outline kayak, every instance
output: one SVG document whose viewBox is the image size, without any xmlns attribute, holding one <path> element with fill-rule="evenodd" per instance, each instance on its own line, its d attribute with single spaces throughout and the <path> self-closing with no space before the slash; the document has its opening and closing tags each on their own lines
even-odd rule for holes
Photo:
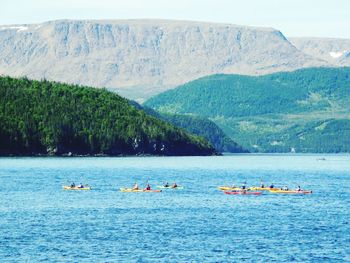
<svg viewBox="0 0 350 263">
<path fill-rule="evenodd" d="M 308 190 L 300 190 L 302 191 L 294 190 L 274 190 L 276 191 L 272 191 L 272 193 L 287 194 L 312 194 L 312 191 Z"/>
<path fill-rule="evenodd" d="M 145 190 L 143 189 L 135 190 L 131 188 L 120 188 L 120 191 L 123 192 L 142 192 L 157 193 L 163 191 L 161 190 Z"/>
<path fill-rule="evenodd" d="M 242 190 L 242 188 L 238 187 L 223 186 L 219 186 L 218 189 L 221 190 L 225 191 L 232 190 Z"/>
<path fill-rule="evenodd" d="M 182 190 L 183 188 L 183 186 L 178 186 L 174 188 L 175 187 L 169 186 L 170 187 L 162 186 L 157 186 L 157 188 L 163 189 L 167 189 Z"/>
<path fill-rule="evenodd" d="M 84 187 L 80 187 L 76 186 L 74 187 L 68 186 L 63 186 L 63 189 L 66 190 L 91 190 L 91 187 L 88 186 Z"/>
<path fill-rule="evenodd" d="M 279 190 L 278 188 L 262 187 L 250 187 L 249 190 L 258 191 L 274 191 Z"/>
<path fill-rule="evenodd" d="M 258 192 L 242 191 L 224 191 L 225 194 L 234 195 L 261 195 L 262 193 L 263 192 Z"/>
</svg>

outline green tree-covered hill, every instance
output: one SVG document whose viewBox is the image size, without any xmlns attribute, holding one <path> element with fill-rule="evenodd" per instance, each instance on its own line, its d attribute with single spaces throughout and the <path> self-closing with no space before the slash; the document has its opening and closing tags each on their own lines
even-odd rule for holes
<svg viewBox="0 0 350 263">
<path fill-rule="evenodd" d="M 209 118 L 217 124 L 236 142 L 251 151 L 264 152 L 288 152 L 293 149 L 299 152 L 350 152 L 350 68 L 310 68 L 290 72 L 278 73 L 262 76 L 222 75 L 213 75 L 193 81 L 156 96 L 147 101 L 145 105 L 163 113 L 196 115 Z"/>
<path fill-rule="evenodd" d="M 195 116 L 188 115 L 168 114 L 161 114 L 160 118 L 176 126 L 184 129 L 191 133 L 201 136 L 207 139 L 214 147 L 217 151 L 222 152 L 241 153 L 248 151 L 244 149 L 225 134 L 219 126 L 212 121 L 206 118 Z"/>
<path fill-rule="evenodd" d="M 158 118 L 168 122 L 172 124 L 177 127 L 182 128 L 193 134 L 204 137 L 206 139 L 211 143 L 218 152 L 222 152 L 241 153 L 248 152 L 244 149 L 223 132 L 221 128 L 216 124 L 212 121 L 207 118 L 192 115 L 182 115 L 176 114 L 160 113 L 148 107 L 141 106 L 135 102 L 131 101 L 131 103 L 140 109 L 142 109 L 147 113 Z"/>
<path fill-rule="evenodd" d="M 18 79 L 7 77 L 0 77 L 0 155 L 30 155 L 45 154 L 60 155 L 64 154 L 83 155 L 94 155 L 98 154 L 119 155 L 153 154 L 160 155 L 208 155 L 216 153 L 214 148 L 203 138 L 189 133 L 172 125 L 147 114 L 143 111 L 135 108 L 125 99 L 115 94 L 102 89 L 96 89 L 46 81 L 34 81 L 26 79 Z"/>
</svg>

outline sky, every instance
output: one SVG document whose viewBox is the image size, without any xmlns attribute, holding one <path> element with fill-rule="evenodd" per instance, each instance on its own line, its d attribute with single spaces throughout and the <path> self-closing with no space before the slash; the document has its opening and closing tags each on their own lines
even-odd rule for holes
<svg viewBox="0 0 350 263">
<path fill-rule="evenodd" d="M 187 20 L 227 23 L 242 25 L 272 27 L 281 31 L 285 35 L 289 37 L 301 36 L 350 38 L 350 0 L 223 0 L 1 0 L 0 19 L 0 25 L 38 23 L 50 20 L 65 19 L 138 19 L 147 18 Z"/>
</svg>

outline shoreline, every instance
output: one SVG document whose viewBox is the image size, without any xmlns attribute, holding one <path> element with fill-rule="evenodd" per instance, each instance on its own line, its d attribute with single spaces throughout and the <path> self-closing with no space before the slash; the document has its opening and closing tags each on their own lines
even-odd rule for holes
<svg viewBox="0 0 350 263">
<path fill-rule="evenodd" d="M 100 154 L 96 155 L 0 155 L 0 158 L 9 158 L 13 159 L 18 158 L 68 158 L 66 159 L 73 158 L 158 158 L 181 157 L 219 157 L 242 156 L 296 156 L 294 157 L 301 156 L 299 157 L 306 156 L 349 156 L 350 153 L 220 153 L 222 154 L 208 155 L 153 155 L 149 154 L 133 155 L 104 155 Z M 319 161 L 325 161 L 320 159 Z"/>
</svg>

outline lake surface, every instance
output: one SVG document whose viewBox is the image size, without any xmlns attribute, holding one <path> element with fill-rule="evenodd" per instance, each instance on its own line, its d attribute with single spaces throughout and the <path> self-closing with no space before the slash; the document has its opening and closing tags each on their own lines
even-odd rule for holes
<svg viewBox="0 0 350 263">
<path fill-rule="evenodd" d="M 66 262 L 265 262 L 350 262 L 350 172 L 350 155 L 236 155 L 217 157 L 159 157 L 127 158 L 0 158 L 0 262 L 36 262 L 43 261 Z M 266 194 L 259 196 L 235 196 L 222 194 L 216 187 L 245 181 L 250 185 L 258 185 L 260 180 L 282 185 L 286 184 L 293 188 L 300 184 L 303 188 L 315 191 L 312 195 L 282 195 Z M 144 185 L 147 180 L 155 187 L 165 181 L 175 182 L 184 186 L 184 190 L 170 190 L 159 193 L 124 193 L 117 191 L 121 187 L 129 187 L 135 182 Z M 93 191 L 63 191 L 62 186 L 73 181 L 91 184 Z M 317 160 L 323 157 L 327 160 Z"/>
</svg>

